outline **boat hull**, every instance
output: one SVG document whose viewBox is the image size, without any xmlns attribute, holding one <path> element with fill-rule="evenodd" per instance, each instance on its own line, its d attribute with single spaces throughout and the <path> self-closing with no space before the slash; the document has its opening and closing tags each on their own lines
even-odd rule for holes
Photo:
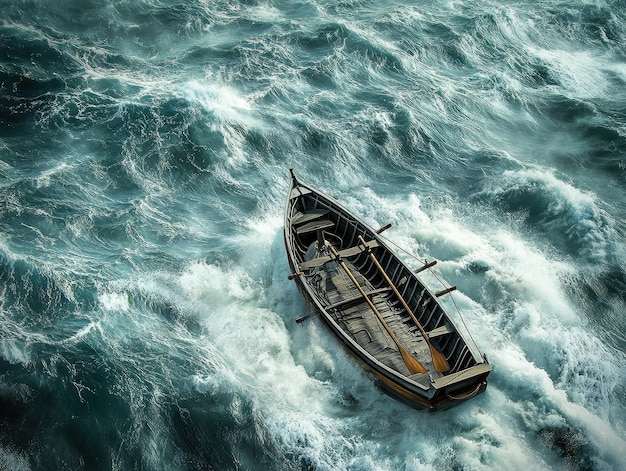
<svg viewBox="0 0 626 471">
<path fill-rule="evenodd" d="M 372 374 L 377 385 L 387 394 L 414 407 L 429 410 L 440 410 L 459 403 L 484 391 L 491 368 L 485 357 L 471 355 L 465 341 L 428 288 L 392 253 L 375 231 L 330 197 L 298 181 L 292 171 L 292 183 L 286 208 L 284 239 L 292 276 L 311 310 L 317 312 L 324 323 L 348 352 Z M 449 371 L 439 371 L 434 361 L 436 352 L 450 361 Z M 425 371 L 407 371 L 408 364 L 401 350 L 419 363 Z M 385 283 L 380 275 L 386 270 L 391 274 Z M 380 269 L 378 273 L 369 259 L 375 260 Z M 395 284 L 401 285 L 404 295 L 400 294 Z M 385 269 L 379 264 L 376 256 L 380 258 Z M 368 240 L 364 245 L 356 242 Z M 401 300 L 404 307 L 397 306 Z"/>
</svg>

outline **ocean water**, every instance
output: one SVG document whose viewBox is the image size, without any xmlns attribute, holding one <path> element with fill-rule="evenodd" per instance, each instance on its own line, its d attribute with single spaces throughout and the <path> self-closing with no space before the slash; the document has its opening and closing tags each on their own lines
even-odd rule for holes
<svg viewBox="0 0 626 471">
<path fill-rule="evenodd" d="M 626 461 L 626 5 L 623 0 L 445 1 L 279 0 L 275 1 L 169 0 L 0 0 L 0 470 L 624 470 Z M 374 226 L 394 223 L 385 235 L 418 259 L 438 259 L 437 276 L 459 287 L 453 298 L 477 343 L 494 367 L 486 393 L 448 411 L 432 414 L 414 410 L 382 394 L 315 318 L 296 325 L 295 318 L 308 312 L 289 275 L 282 237 L 283 212 L 290 166 L 304 180 L 329 193 Z"/>
</svg>

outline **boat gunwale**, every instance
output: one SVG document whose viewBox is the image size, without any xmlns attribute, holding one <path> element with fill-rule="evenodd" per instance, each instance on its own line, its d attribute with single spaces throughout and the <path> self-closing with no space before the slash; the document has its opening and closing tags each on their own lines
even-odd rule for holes
<svg viewBox="0 0 626 471">
<path fill-rule="evenodd" d="M 393 369 L 382 363 L 354 340 L 348 334 L 334 319 L 332 315 L 320 301 L 317 294 L 309 284 L 297 279 L 298 286 L 305 291 L 307 300 L 312 303 L 325 322 L 342 342 L 359 360 L 371 369 L 409 391 L 414 391 L 427 402 L 436 395 L 439 390 L 444 391 L 454 385 L 457 381 L 442 381 L 445 377 L 458 375 L 463 378 L 463 373 L 477 366 L 483 366 L 478 370 L 486 370 L 457 382 L 461 383 L 473 378 L 483 377 L 482 381 L 486 381 L 486 376 L 491 372 L 491 366 L 483 354 L 480 362 L 474 357 L 475 364 L 439 378 L 433 379 L 432 374 L 427 373 L 430 386 L 428 387 Z M 294 273 L 299 272 L 299 263 L 295 257 L 296 251 L 292 240 L 295 236 L 292 220 L 296 213 L 293 209 L 298 199 L 312 193 L 330 211 L 344 218 L 357 229 L 362 231 L 370 240 L 374 239 L 391 258 L 398 264 L 408 270 L 417 282 L 440 307 L 443 311 L 447 321 L 452 325 L 457 336 L 467 347 L 467 341 L 463 336 L 446 311 L 437 300 L 434 293 L 417 277 L 374 230 L 358 216 L 350 211 L 342 204 L 327 194 L 297 179 L 291 171 L 290 189 L 286 204 L 284 237 L 288 255 L 290 267 Z M 294 195 L 294 190 L 301 187 L 308 191 Z M 414 388 L 418 388 L 422 392 L 417 392 Z M 444 385 L 438 388 L 437 383 Z M 431 390 L 429 395 L 423 395 Z"/>
</svg>

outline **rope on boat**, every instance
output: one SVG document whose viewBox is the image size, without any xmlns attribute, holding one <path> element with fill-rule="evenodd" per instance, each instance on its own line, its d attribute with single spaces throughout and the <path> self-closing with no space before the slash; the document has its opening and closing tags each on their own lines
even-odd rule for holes
<svg viewBox="0 0 626 471">
<path fill-rule="evenodd" d="M 431 269 L 434 265 L 425 260 L 423 261 L 405 249 L 386 237 L 380 234 L 377 235 L 422 265 L 419 271 L 428 270 L 433 277 L 445 288 L 449 286 Z M 450 299 L 460 319 L 476 350 L 480 353 L 480 350 L 467 325 L 455 300 L 453 295 L 449 293 Z"/>
</svg>

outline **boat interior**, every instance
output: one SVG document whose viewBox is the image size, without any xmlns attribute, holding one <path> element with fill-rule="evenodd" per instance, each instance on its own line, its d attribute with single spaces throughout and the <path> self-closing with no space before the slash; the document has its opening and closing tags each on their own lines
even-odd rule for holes
<svg viewBox="0 0 626 471">
<path fill-rule="evenodd" d="M 290 203 L 290 228 L 289 235 L 296 260 L 305 282 L 310 284 L 320 303 L 339 326 L 369 353 L 400 373 L 417 380 L 421 374 L 412 372 L 393 344 L 394 340 L 386 331 L 384 324 L 388 325 L 400 344 L 423 365 L 432 376 L 439 377 L 464 370 L 478 364 L 477 360 L 436 299 L 438 293 L 433 294 L 426 288 L 415 274 L 379 241 L 379 237 L 363 224 L 320 195 L 300 186 L 292 188 Z M 443 371 L 434 365 L 430 350 L 433 347 L 444 356 L 449 368 Z M 378 263 L 404 301 L 404 305 L 392 289 L 371 255 L 375 257 Z M 370 302 L 366 300 L 350 276 L 339 265 L 343 261 Z M 372 316 L 370 301 L 382 316 L 384 323 Z M 363 237 L 371 252 L 366 251 L 358 237 Z M 328 251 L 330 245 L 337 251 L 338 257 Z"/>
</svg>

